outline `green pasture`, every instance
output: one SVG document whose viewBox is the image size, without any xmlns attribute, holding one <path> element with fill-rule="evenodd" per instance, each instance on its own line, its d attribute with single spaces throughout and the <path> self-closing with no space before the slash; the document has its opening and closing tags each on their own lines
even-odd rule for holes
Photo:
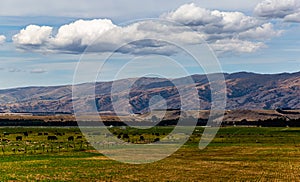
<svg viewBox="0 0 300 182">
<path fill-rule="evenodd" d="M 198 150 L 198 144 L 204 128 L 197 127 L 192 135 L 184 146 L 175 153 L 163 160 L 148 164 L 142 164 L 138 165 L 126 164 L 111 160 L 95 151 L 85 140 L 78 128 L 31 128 L 15 127 L 13 128 L 5 127 L 0 129 L 0 138 L 10 140 L 8 141 L 1 141 L 1 149 L 4 148 L 4 152 L 0 151 L 0 181 L 296 181 L 300 179 L 300 128 L 269 128 L 247 127 L 229 127 L 221 128 L 213 141 L 208 147 L 203 150 Z M 151 141 L 156 138 L 164 139 L 173 128 L 172 127 L 158 127 L 146 130 L 139 130 L 131 128 L 110 128 L 111 132 L 117 136 L 126 134 L 130 137 L 123 140 L 135 143 L 146 143 Z M 51 141 L 47 140 L 47 135 L 39 135 L 39 133 L 45 133 L 52 136 L 60 132 L 63 136 L 57 136 L 57 140 Z M 23 136 L 21 141 L 16 141 L 16 136 Z M 70 136 L 74 136 L 74 141 L 67 141 Z M 26 147 L 26 151 L 18 151 L 19 147 L 23 149 Z M 145 137 L 144 141 L 139 140 L 140 136 Z M 24 132 L 28 132 L 29 136 L 24 136 Z M 78 135 L 83 138 L 76 139 Z"/>
</svg>

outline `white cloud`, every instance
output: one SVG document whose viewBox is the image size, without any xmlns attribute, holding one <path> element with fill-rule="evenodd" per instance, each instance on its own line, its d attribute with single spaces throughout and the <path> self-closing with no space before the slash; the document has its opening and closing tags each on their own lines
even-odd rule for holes
<svg viewBox="0 0 300 182">
<path fill-rule="evenodd" d="M 277 36 L 280 36 L 283 31 L 282 30 L 278 31 L 274 30 L 273 24 L 270 23 L 266 23 L 258 27 L 256 27 L 247 31 L 240 33 L 239 37 L 242 38 L 252 39 L 257 40 L 263 40 L 270 39 Z"/>
<path fill-rule="evenodd" d="M 211 44 L 211 46 L 214 50 L 220 54 L 231 53 L 232 53 L 232 50 L 235 50 L 236 53 L 250 53 L 255 52 L 260 49 L 266 47 L 266 46 L 264 43 L 260 42 L 252 42 L 243 40 L 235 39 L 225 39 L 221 40 L 218 40 L 215 42 Z"/>
<path fill-rule="evenodd" d="M 289 22 L 296 22 L 300 23 L 300 12 L 296 13 L 285 16 L 284 21 Z"/>
<path fill-rule="evenodd" d="M 108 19 L 80 20 L 59 27 L 55 35 L 53 27 L 32 25 L 28 26 L 17 34 L 13 36 L 13 43 L 20 49 L 40 52 L 69 53 L 76 54 L 81 53 L 85 50 L 89 52 L 109 52 L 117 50 L 117 52 L 135 54 L 155 54 L 170 55 L 176 53 L 176 48 L 164 41 L 178 42 L 179 41 L 183 44 L 197 44 L 202 43 L 204 39 L 215 48 L 219 52 L 229 52 L 248 53 L 253 52 L 262 47 L 263 41 L 279 35 L 280 31 L 274 30 L 273 25 L 244 14 L 240 12 L 226 12 L 215 10 L 208 10 L 197 6 L 193 3 L 180 6 L 178 9 L 160 16 L 161 20 L 146 20 L 124 26 L 118 26 Z M 171 24 L 169 21 L 176 22 Z M 148 40 L 153 38 L 156 40 Z"/>
<path fill-rule="evenodd" d="M 63 25 L 63 26 L 59 28 L 57 35 L 55 36 L 54 43 L 60 46 L 71 45 L 69 44 L 77 43 L 79 40 L 82 45 L 87 45 L 91 43 L 93 41 L 97 39 L 97 37 L 102 35 L 115 28 L 117 28 L 117 26 L 113 24 L 110 20 L 104 19 L 103 20 L 99 19 L 89 21 L 79 20 L 75 22 L 68 25 Z"/>
<path fill-rule="evenodd" d="M 298 0 L 264 0 L 255 7 L 254 12 L 257 16 L 268 18 L 283 18 L 291 14 L 293 14 L 299 12 L 300 5 L 300 1 Z"/>
<path fill-rule="evenodd" d="M 193 3 L 189 4 L 186 4 L 179 7 L 179 8 L 172 12 L 164 14 L 160 17 L 167 19 L 168 20 L 175 21 L 182 24 L 190 26 L 194 26 L 205 25 L 209 24 L 212 22 L 219 22 L 222 20 L 217 16 L 213 15 L 211 11 L 205 9 L 200 7 L 198 7 Z"/>
<path fill-rule="evenodd" d="M 205 33 L 206 39 L 216 52 L 223 54 L 227 52 L 248 53 L 254 52 L 261 48 L 265 47 L 264 41 L 280 35 L 282 31 L 274 29 L 273 24 L 244 14 L 240 12 L 228 12 L 216 10 L 209 10 L 195 6 L 192 2 L 191 4 L 186 4 L 171 12 L 163 14 L 161 17 L 171 21 L 179 22 L 180 23 L 191 27 L 195 30 Z"/>
<path fill-rule="evenodd" d="M 4 35 L 0 35 L 0 45 L 4 43 L 5 42 L 6 38 Z"/>
<path fill-rule="evenodd" d="M 163 22 L 155 21 L 145 21 L 136 23 L 123 27 L 113 24 L 111 20 L 105 19 L 97 19 L 93 20 L 79 20 L 70 24 L 64 25 L 59 28 L 56 35 L 53 35 L 53 27 L 42 27 L 34 25 L 30 25 L 13 36 L 13 41 L 18 48 L 21 49 L 42 52 L 80 53 L 82 53 L 88 46 L 87 52 L 109 52 L 117 50 L 116 52 L 138 54 L 148 54 L 152 53 L 169 55 L 174 53 L 174 47 L 159 40 L 162 39 L 168 41 L 177 40 L 186 43 L 199 43 L 201 40 L 201 34 L 189 31 L 185 31 L 184 28 L 167 25 Z M 158 40 L 147 40 L 147 39 L 154 38 Z"/>
<path fill-rule="evenodd" d="M 52 27 L 44 26 L 30 25 L 23 29 L 18 33 L 19 34 L 14 35 L 12 39 L 14 43 L 15 43 L 21 48 L 25 49 L 35 47 L 39 47 L 40 45 L 47 44 L 51 35 L 53 29 Z"/>
<path fill-rule="evenodd" d="M 91 20 L 89 21 L 79 20 L 70 24 L 61 26 L 58 30 L 56 35 L 54 36 L 52 27 L 44 26 L 30 25 L 28 26 L 17 34 L 13 36 L 13 41 L 19 49 L 28 49 L 33 51 L 42 52 L 61 52 L 76 53 L 83 52 L 86 47 L 91 44 L 99 37 L 108 38 L 107 42 L 110 41 L 109 36 L 103 36 L 104 34 L 117 27 L 110 20 L 102 19 L 97 20 Z"/>
<path fill-rule="evenodd" d="M 36 74 L 40 74 L 48 72 L 47 71 L 41 68 L 38 68 L 31 70 L 30 73 Z"/>
<path fill-rule="evenodd" d="M 247 16 L 240 12 L 224 12 L 216 10 L 212 11 L 197 6 L 193 3 L 183 5 L 174 11 L 170 12 L 171 13 L 163 14 L 161 17 L 171 21 L 177 22 L 187 26 L 193 26 L 209 34 L 214 33 L 241 32 L 257 26 L 261 25 L 261 21 L 253 17 Z"/>
</svg>

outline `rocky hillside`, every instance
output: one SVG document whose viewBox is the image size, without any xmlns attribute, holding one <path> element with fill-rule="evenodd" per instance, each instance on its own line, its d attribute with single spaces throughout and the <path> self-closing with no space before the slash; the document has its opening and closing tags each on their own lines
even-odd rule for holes
<svg viewBox="0 0 300 182">
<path fill-rule="evenodd" d="M 135 112 L 147 112 L 149 109 L 149 103 L 152 97 L 159 95 L 165 99 L 168 109 L 178 109 L 181 105 L 179 92 L 174 83 L 183 87 L 187 90 L 197 88 L 201 106 L 201 109 L 210 109 L 210 85 L 205 75 L 193 75 L 192 77 L 195 83 L 187 85 L 186 78 L 181 78 L 170 80 L 159 78 L 141 78 L 135 81 L 132 87 L 128 88 L 131 79 L 120 80 L 113 83 L 117 89 L 111 95 L 112 82 L 97 82 L 95 90 L 97 107 L 99 111 L 113 111 L 112 100 L 117 100 L 117 107 L 124 108 L 124 111 L 132 110 Z M 227 92 L 227 109 L 266 109 L 285 108 L 300 109 L 300 72 L 295 73 L 269 74 L 259 74 L 243 72 L 229 74 L 224 74 L 226 80 Z M 0 112 L 73 112 L 72 101 L 72 86 L 68 86 L 42 87 L 32 87 L 0 90 Z M 86 93 L 93 88 L 92 84 L 87 83 L 76 86 L 82 93 L 80 97 L 74 98 L 74 102 L 82 106 L 82 110 L 89 110 L 89 104 L 96 100 Z M 189 92 L 184 92 L 183 97 L 188 98 L 191 106 L 195 100 Z M 158 108 L 162 107 L 162 102 L 155 105 Z M 125 94 L 129 93 L 129 104 Z"/>
</svg>

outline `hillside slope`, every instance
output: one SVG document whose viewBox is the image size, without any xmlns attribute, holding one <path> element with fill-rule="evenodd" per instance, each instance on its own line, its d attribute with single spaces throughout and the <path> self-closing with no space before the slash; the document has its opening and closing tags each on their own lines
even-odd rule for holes
<svg viewBox="0 0 300 182">
<path fill-rule="evenodd" d="M 294 73 L 270 74 L 260 74 L 241 72 L 240 73 L 224 74 L 226 80 L 227 90 L 227 109 L 266 109 L 285 108 L 300 109 L 300 72 Z M 136 81 L 129 91 L 127 87 L 130 82 L 130 79 L 119 80 L 114 83 L 119 89 L 111 95 L 112 82 L 102 82 L 96 83 L 96 99 L 97 107 L 99 111 L 112 111 L 113 109 L 111 102 L 111 98 L 117 99 L 120 107 L 128 104 L 125 93 L 129 92 L 129 95 L 131 108 L 124 107 L 124 112 L 128 112 L 128 109 L 132 109 L 135 112 L 145 112 L 149 110 L 149 99 L 157 94 L 166 99 L 168 109 L 176 109 L 180 108 L 180 99 L 178 91 L 173 83 L 180 85 L 187 89 L 197 88 L 199 97 L 201 102 L 201 109 L 210 109 L 210 92 L 208 80 L 205 75 L 193 75 L 194 84 L 186 84 L 185 78 L 174 79 L 170 81 L 166 79 L 158 78 L 141 78 Z M 72 86 L 68 85 L 66 86 L 42 87 L 32 87 L 0 90 L 0 112 L 73 112 L 72 99 Z M 82 110 L 89 110 L 90 106 L 86 103 L 92 103 L 95 99 L 85 93 L 93 87 L 91 83 L 87 83 L 76 86 L 83 92 L 81 98 L 75 98 L 74 102 L 82 105 Z M 187 91 L 182 97 L 190 98 L 191 106 L 195 100 Z M 161 107 L 158 103 L 156 107 Z"/>
</svg>

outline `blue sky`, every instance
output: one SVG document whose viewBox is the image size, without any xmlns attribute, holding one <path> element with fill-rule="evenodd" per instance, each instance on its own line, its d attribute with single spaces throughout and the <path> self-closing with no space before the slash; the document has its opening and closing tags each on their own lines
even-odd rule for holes
<svg viewBox="0 0 300 182">
<path fill-rule="evenodd" d="M 79 82 L 95 81 L 93 79 L 109 80 L 119 78 L 147 75 L 153 75 L 169 77 L 179 77 L 187 74 L 206 73 L 201 66 L 194 64 L 192 59 L 183 51 L 170 42 L 177 42 L 184 47 L 192 47 L 193 51 L 199 53 L 198 57 L 208 65 L 215 60 L 213 54 L 217 55 L 220 65 L 220 69 L 224 72 L 232 72 L 247 71 L 263 73 L 295 72 L 299 71 L 300 41 L 300 0 L 254 0 L 250 2 L 245 2 L 234 0 L 225 0 L 221 2 L 216 0 L 190 1 L 177 0 L 164 2 L 153 0 L 140 1 L 136 0 L 126 1 L 117 0 L 103 1 L 92 0 L 88 1 L 73 0 L 71 4 L 66 0 L 44 2 L 36 0 L 2 0 L 0 8 L 0 89 L 28 86 L 72 84 L 78 61 L 83 61 Z M 199 46 L 205 41 L 211 47 Z M 109 59 L 104 59 L 117 49 Z"/>
</svg>

